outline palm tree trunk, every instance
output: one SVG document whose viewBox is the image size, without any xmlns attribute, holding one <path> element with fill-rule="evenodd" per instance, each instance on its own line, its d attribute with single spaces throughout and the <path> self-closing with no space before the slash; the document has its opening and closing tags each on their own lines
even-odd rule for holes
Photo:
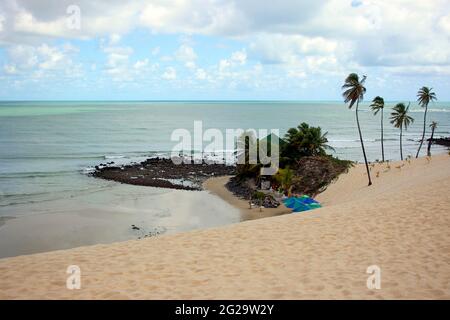
<svg viewBox="0 0 450 320">
<path fill-rule="evenodd" d="M 428 144 L 427 153 L 428 156 L 431 156 L 431 147 L 433 139 L 434 133 L 434 127 L 432 127 L 432 130 L 431 137 Z"/>
<path fill-rule="evenodd" d="M 381 140 L 382 156 L 382 162 L 386 161 L 385 160 L 384 151 L 384 141 L 383 124 L 383 109 L 381 109 Z"/>
<path fill-rule="evenodd" d="M 402 126 L 400 126 L 400 149 L 401 159 L 403 162 L 403 158 L 402 145 Z"/>
<path fill-rule="evenodd" d="M 359 101 L 357 101 L 356 112 L 356 118 L 359 135 L 364 158 L 369 182 L 368 181 L 368 186 L 372 185 L 371 177 L 370 176 L 370 172 L 366 155 L 364 144 L 360 127 L 358 113 Z"/>
<path fill-rule="evenodd" d="M 417 159 L 420 152 L 425 136 L 426 128 L 426 122 L 427 110 L 428 104 L 426 104 L 425 107 L 424 118 L 423 129 L 423 133 L 418 150 L 416 154 L 416 157 Z"/>
</svg>

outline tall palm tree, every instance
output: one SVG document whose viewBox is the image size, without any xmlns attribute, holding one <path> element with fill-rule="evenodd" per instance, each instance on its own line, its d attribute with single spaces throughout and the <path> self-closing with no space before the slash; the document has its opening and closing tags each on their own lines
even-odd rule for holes
<svg viewBox="0 0 450 320">
<path fill-rule="evenodd" d="M 382 155 L 382 159 L 383 163 L 385 161 L 384 152 L 384 143 L 383 124 L 383 114 L 384 104 L 384 100 L 382 97 L 378 96 L 372 100 L 372 104 L 370 106 L 375 115 L 377 115 L 378 112 L 381 111 L 381 143 Z"/>
<path fill-rule="evenodd" d="M 356 102 L 356 119 L 360 140 L 366 167 L 369 182 L 368 183 L 369 187 L 372 183 L 368 163 L 364 146 L 364 142 L 362 136 L 359 120 L 358 114 L 359 102 L 363 100 L 364 95 L 367 89 L 363 86 L 366 79 L 366 75 L 362 77 L 360 82 L 359 77 L 356 73 L 350 73 L 347 77 L 343 86 L 342 85 L 342 90 L 344 90 L 343 95 L 345 103 L 349 103 L 349 109 L 351 109 Z"/>
<path fill-rule="evenodd" d="M 408 115 L 409 105 L 410 107 L 409 103 L 407 108 L 404 103 L 399 103 L 393 108 L 394 112 L 391 113 L 391 122 L 396 128 L 400 128 L 400 148 L 401 160 L 403 160 L 402 143 L 402 137 L 403 127 L 406 131 L 409 125 L 414 122 L 414 119 L 410 116 Z"/>
<path fill-rule="evenodd" d="M 424 87 L 420 88 L 417 94 L 419 105 L 420 105 L 425 108 L 424 116 L 423 129 L 422 140 L 421 138 L 420 144 L 418 150 L 416 154 L 416 158 L 418 158 L 425 136 L 426 126 L 426 120 L 428 104 L 433 101 L 437 99 L 436 95 L 433 91 L 432 93 L 432 88 Z"/>
<path fill-rule="evenodd" d="M 437 126 L 437 122 L 433 121 L 432 122 L 430 125 L 430 127 L 432 131 L 431 136 L 429 140 L 427 151 L 427 155 L 430 156 L 431 156 L 431 147 L 433 140 L 435 130 Z"/>
</svg>

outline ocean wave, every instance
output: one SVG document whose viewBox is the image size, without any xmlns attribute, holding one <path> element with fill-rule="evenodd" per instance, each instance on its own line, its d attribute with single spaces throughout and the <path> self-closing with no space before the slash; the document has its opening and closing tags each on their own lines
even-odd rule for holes
<svg viewBox="0 0 450 320">
<path fill-rule="evenodd" d="M 331 143 L 336 142 L 358 142 L 359 144 L 360 140 L 358 139 L 330 139 L 327 141 Z M 364 142 L 376 142 L 380 140 L 381 139 L 364 139 Z M 388 139 L 384 139 L 385 141 Z"/>
<path fill-rule="evenodd" d="M 23 156 L 6 156 L 0 157 L 1 160 L 25 160 L 30 159 L 37 160 L 48 159 L 52 160 L 65 159 L 104 159 L 104 157 L 103 156 L 95 155 L 41 155 L 43 156 L 38 155 L 34 156 L 29 155 L 25 155 Z"/>
<path fill-rule="evenodd" d="M 77 172 L 76 170 L 65 170 L 63 171 L 52 171 L 30 172 L 18 172 L 12 173 L 0 174 L 0 179 L 18 179 L 16 178 L 22 179 L 40 177 L 51 177 L 65 175 L 69 174 L 73 174 Z"/>
<path fill-rule="evenodd" d="M 106 189 L 111 188 L 112 184 L 107 184 L 105 185 L 85 188 L 77 189 L 64 189 L 56 191 L 40 192 L 18 193 L 4 193 L 0 192 L 0 199 L 4 199 L 8 200 L 4 202 L 0 202 L 0 207 L 4 207 L 16 205 L 23 205 L 30 204 L 47 202 L 67 198 L 71 198 L 82 195 L 87 193 L 92 194 L 90 193 L 100 192 Z"/>
<path fill-rule="evenodd" d="M 122 159 L 126 157 L 123 155 L 105 155 L 102 157 L 106 160 L 113 159 Z"/>
<path fill-rule="evenodd" d="M 427 112 L 443 112 L 445 113 L 450 112 L 450 109 L 446 108 L 439 108 L 441 109 L 435 108 L 429 108 Z M 425 109 L 411 109 L 410 112 L 415 113 L 421 113 L 425 112 Z"/>
</svg>

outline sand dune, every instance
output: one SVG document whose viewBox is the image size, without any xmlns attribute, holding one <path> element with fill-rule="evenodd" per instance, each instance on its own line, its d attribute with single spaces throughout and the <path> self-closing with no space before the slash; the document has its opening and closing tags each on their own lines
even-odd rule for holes
<svg viewBox="0 0 450 320">
<path fill-rule="evenodd" d="M 285 299 L 324 298 L 363 299 L 450 299 L 450 169 L 450 158 L 447 154 L 433 157 L 430 162 L 425 158 L 402 163 L 380 164 L 372 168 L 374 185 L 367 188 L 364 167 L 358 166 L 352 169 L 317 198 L 326 206 L 307 213 L 285 215 L 249 221 L 223 227 L 135 241 L 93 246 L 4 259 L 0 260 L 0 298 L 7 299 L 27 298 L 100 299 L 132 298 L 139 299 Z M 81 268 L 81 290 L 66 290 L 66 267 L 73 264 Z M 367 275 L 366 270 L 371 264 L 381 267 L 381 289 L 369 290 L 366 285 Z"/>
</svg>

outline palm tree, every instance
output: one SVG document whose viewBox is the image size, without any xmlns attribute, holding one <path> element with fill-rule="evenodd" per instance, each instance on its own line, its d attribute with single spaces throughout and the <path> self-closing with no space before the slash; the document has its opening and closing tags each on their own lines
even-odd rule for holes
<svg viewBox="0 0 450 320">
<path fill-rule="evenodd" d="M 280 184 L 283 189 L 284 193 L 287 195 L 289 195 L 293 182 L 294 176 L 294 172 L 288 166 L 284 169 L 280 168 L 275 176 L 276 181 Z"/>
<path fill-rule="evenodd" d="M 383 163 L 385 161 L 384 152 L 384 146 L 383 127 L 383 114 L 384 104 L 384 100 L 382 97 L 378 96 L 374 98 L 371 105 L 370 106 L 375 115 L 377 115 L 378 112 L 381 111 L 381 143 L 382 155 L 382 159 Z"/>
<path fill-rule="evenodd" d="M 417 94 L 419 105 L 420 105 L 425 108 L 424 116 L 423 129 L 422 140 L 421 138 L 420 144 L 418 150 L 416 154 L 416 158 L 418 158 L 425 136 L 426 126 L 426 122 L 427 110 L 429 102 L 431 102 L 437 99 L 436 95 L 433 91 L 432 93 L 432 88 L 424 87 L 420 88 Z"/>
<path fill-rule="evenodd" d="M 431 136 L 429 140 L 427 151 L 427 155 L 430 156 L 431 156 L 431 147 L 433 140 L 435 130 L 437 126 L 437 122 L 433 121 L 432 122 L 430 125 L 430 127 L 432 131 Z"/>
<path fill-rule="evenodd" d="M 357 73 L 350 73 L 347 77 L 343 86 L 342 85 L 342 90 L 346 90 L 342 93 L 345 100 L 345 103 L 349 103 L 349 109 L 351 109 L 356 102 L 356 119 L 360 140 L 366 167 L 369 183 L 369 187 L 372 183 L 369 170 L 368 163 L 365 151 L 364 144 L 360 127 L 358 113 L 359 102 L 363 100 L 363 97 L 367 89 L 363 86 L 366 79 L 366 75 L 362 77 L 360 82 Z"/>
<path fill-rule="evenodd" d="M 403 160 L 402 143 L 402 133 L 404 127 L 406 131 L 408 127 L 414 120 L 412 117 L 407 114 L 410 105 L 408 103 L 408 108 L 407 106 L 406 108 L 404 103 L 399 103 L 393 108 L 394 112 L 391 113 L 391 122 L 396 128 L 400 128 L 400 148 L 401 160 Z"/>
<path fill-rule="evenodd" d="M 311 127 L 306 123 L 302 123 L 296 127 L 298 128 L 290 128 L 287 132 L 284 139 L 284 143 L 281 147 L 281 156 L 288 162 L 293 163 L 300 158 L 304 156 L 321 156 L 326 155 L 326 150 L 334 150 L 329 144 L 328 146 L 327 132 L 323 133 L 320 127 Z"/>
</svg>

